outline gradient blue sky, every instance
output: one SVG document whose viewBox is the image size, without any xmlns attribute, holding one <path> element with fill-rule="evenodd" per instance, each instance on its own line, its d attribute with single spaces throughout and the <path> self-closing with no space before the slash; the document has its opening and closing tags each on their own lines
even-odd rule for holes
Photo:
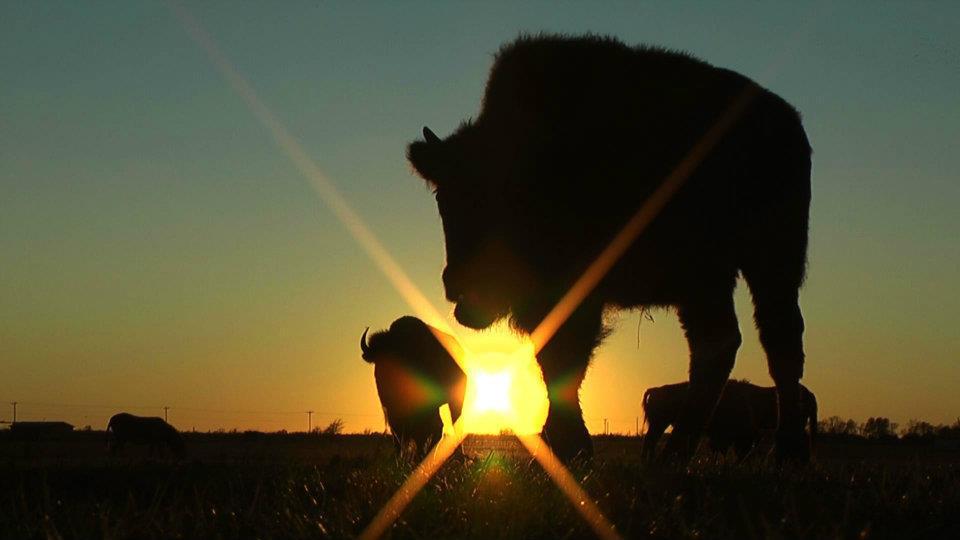
<svg viewBox="0 0 960 540">
<path fill-rule="evenodd" d="M 359 359 L 356 341 L 364 326 L 383 327 L 410 309 L 276 145 L 163 2 L 2 2 L 0 16 L 0 400 L 20 400 L 20 418 L 57 418 L 102 427 L 115 406 L 157 415 L 159 405 L 171 405 L 171 421 L 181 428 L 303 429 L 308 408 L 320 424 L 340 415 L 350 430 L 383 427 L 370 367 Z M 951 422 L 960 416 L 960 361 L 958 270 L 960 135 L 960 3 L 906 3 L 571 3 L 265 3 L 205 2 L 185 4 L 435 305 L 449 313 L 439 283 L 444 247 L 434 200 L 403 159 L 406 145 L 425 123 L 442 135 L 476 112 L 493 51 L 522 32 L 591 32 L 686 50 L 714 64 L 740 71 L 786 98 L 801 111 L 815 151 L 809 280 L 801 298 L 807 324 L 807 383 L 821 398 L 821 414 Z M 687 349 L 673 314 L 660 311 L 637 332 L 638 313 L 622 313 L 612 338 L 599 351 L 582 394 L 591 429 L 632 430 L 644 388 L 685 378 Z M 751 321 L 749 299 L 742 287 L 737 297 L 745 340 L 734 375 L 769 381 Z"/>
</svg>

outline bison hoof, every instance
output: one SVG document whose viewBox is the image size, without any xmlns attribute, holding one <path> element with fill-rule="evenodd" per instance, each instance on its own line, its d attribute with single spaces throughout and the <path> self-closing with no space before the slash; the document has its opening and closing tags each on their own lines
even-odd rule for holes
<svg viewBox="0 0 960 540">
<path fill-rule="evenodd" d="M 593 456 L 593 446 L 589 436 L 585 437 L 565 437 L 554 435 L 552 436 L 545 432 L 543 438 L 554 454 L 564 463 L 570 463 L 576 460 L 590 460 Z"/>
</svg>

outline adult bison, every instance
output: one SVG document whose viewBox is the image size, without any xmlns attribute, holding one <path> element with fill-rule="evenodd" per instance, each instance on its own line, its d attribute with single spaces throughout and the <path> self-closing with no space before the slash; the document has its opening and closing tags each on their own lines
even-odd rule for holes
<svg viewBox="0 0 960 540">
<path fill-rule="evenodd" d="M 183 457 L 185 453 L 185 446 L 182 438 L 176 429 L 161 418 L 157 417 L 141 417 L 126 413 L 118 413 L 109 420 L 107 432 L 112 434 L 110 448 L 113 453 L 117 453 L 128 443 L 147 445 L 153 450 L 165 448 L 178 457 Z"/>
<path fill-rule="evenodd" d="M 445 404 L 449 406 L 452 420 L 456 421 L 461 414 L 466 387 L 466 376 L 450 351 L 462 351 L 454 338 L 410 315 L 395 320 L 388 330 L 375 333 L 367 340 L 367 331 L 361 336 L 360 345 L 363 359 L 374 365 L 374 374 L 379 398 L 398 449 L 401 453 L 409 444 L 413 443 L 415 455 L 426 452 L 431 441 L 435 443 L 442 437 L 443 426 L 438 408 Z"/>
<path fill-rule="evenodd" d="M 733 447 L 739 458 L 745 457 L 761 440 L 764 434 L 777 428 L 777 397 L 775 388 L 757 386 L 746 381 L 730 380 L 725 386 L 715 409 L 705 429 L 705 434 L 714 450 L 724 453 Z M 643 396 L 642 405 L 648 428 L 643 441 L 643 456 L 649 458 L 655 453 L 656 446 L 667 427 L 674 425 L 679 416 L 689 388 L 689 383 L 683 382 L 648 389 Z M 808 445 L 812 448 L 817 432 L 817 402 L 814 394 L 801 384 L 801 413 L 809 432 Z"/>
<path fill-rule="evenodd" d="M 731 371 L 741 339 L 732 298 L 738 272 L 750 286 L 761 340 L 780 398 L 777 449 L 783 457 L 805 458 L 799 390 L 804 360 L 798 291 L 805 273 L 810 192 L 810 147 L 797 112 L 785 101 L 740 74 L 712 66 L 688 55 L 650 47 L 631 47 L 607 38 L 542 36 L 521 38 L 500 50 L 489 77 L 480 113 L 443 140 L 424 127 L 424 139 L 409 144 L 408 157 L 413 167 L 435 191 L 446 242 L 445 291 L 461 324 L 481 329 L 508 315 L 516 328 L 530 333 L 628 222 L 632 226 L 644 201 L 664 201 L 658 188 L 668 176 L 677 189 L 640 236 L 636 237 L 538 355 L 551 401 L 544 434 L 558 454 L 566 458 L 592 450 L 577 395 L 592 352 L 606 333 L 601 316 L 605 308 L 675 306 L 690 346 L 690 391 L 671 443 L 672 454 L 689 455 Z"/>
</svg>

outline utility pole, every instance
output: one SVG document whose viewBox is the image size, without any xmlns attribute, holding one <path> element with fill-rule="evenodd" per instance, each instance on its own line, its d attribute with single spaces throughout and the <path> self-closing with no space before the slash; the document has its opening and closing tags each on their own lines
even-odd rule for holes
<svg viewBox="0 0 960 540">
<path fill-rule="evenodd" d="M 16 423 L 17 407 L 18 402 L 14 400 L 11 404 L 13 408 L 13 418 L 12 423 Z"/>
<path fill-rule="evenodd" d="M 608 418 L 604 418 L 604 433 L 606 436 L 609 432 L 609 427 Z"/>
<path fill-rule="evenodd" d="M 309 410 L 308 412 L 307 410 L 308 420 L 308 433 L 312 432 L 312 415 L 314 412 L 313 410 Z"/>
<path fill-rule="evenodd" d="M 168 420 L 168 411 L 170 407 L 169 406 L 165 406 L 163 407 L 164 413 L 164 421 L 167 422 Z"/>
<path fill-rule="evenodd" d="M 637 416 L 635 421 L 636 427 L 636 436 L 640 437 L 639 436 L 639 417 Z"/>
</svg>

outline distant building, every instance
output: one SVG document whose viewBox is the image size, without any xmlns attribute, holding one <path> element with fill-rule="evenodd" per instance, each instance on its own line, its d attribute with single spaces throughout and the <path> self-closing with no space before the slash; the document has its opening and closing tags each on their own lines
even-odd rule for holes
<svg viewBox="0 0 960 540">
<path fill-rule="evenodd" d="M 16 422 L 10 425 L 10 434 L 13 439 L 27 441 L 45 439 L 53 439 L 60 438 L 67 435 L 72 432 L 74 428 L 71 424 L 60 421 L 54 421 L 48 422 L 45 421 L 41 422 Z"/>
</svg>

